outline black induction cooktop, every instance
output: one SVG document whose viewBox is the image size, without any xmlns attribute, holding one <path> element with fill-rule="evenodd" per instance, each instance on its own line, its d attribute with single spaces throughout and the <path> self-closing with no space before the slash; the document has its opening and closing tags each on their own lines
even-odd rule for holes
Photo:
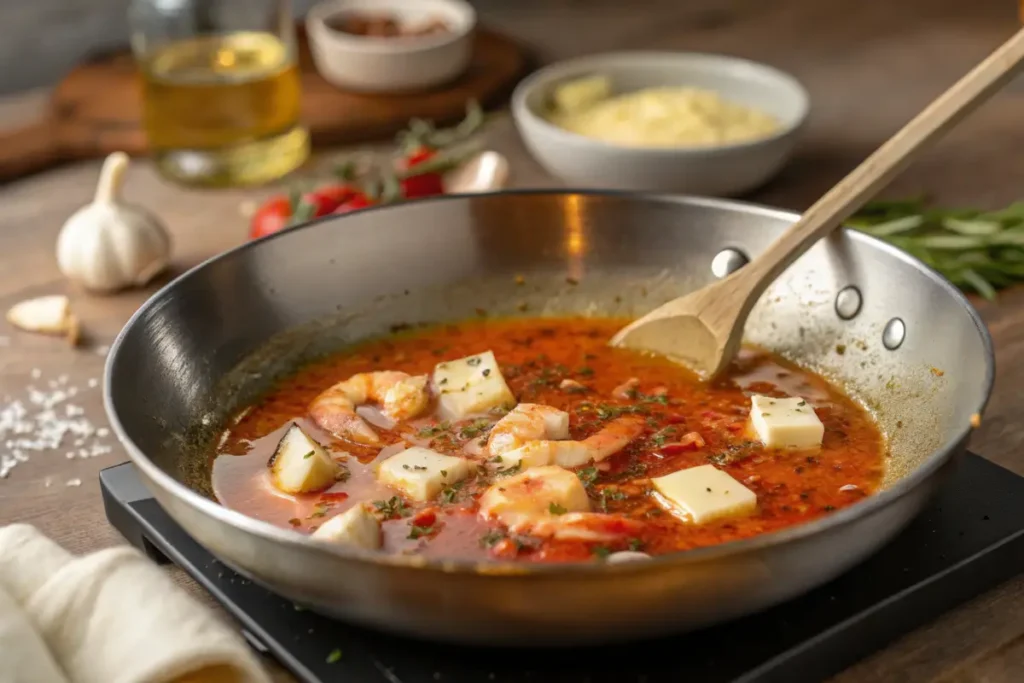
<svg viewBox="0 0 1024 683">
<path fill-rule="evenodd" d="M 345 624 L 303 609 L 234 573 L 197 544 L 162 510 L 141 483 L 130 462 L 109 468 L 100 473 L 106 515 L 125 537 L 156 560 L 178 564 L 208 590 L 238 621 L 253 647 L 274 657 L 303 682 L 394 683 L 634 683 L 819 682 L 954 606 L 1024 570 L 1024 479 L 975 455 L 967 454 L 928 508 L 904 532 L 874 556 L 837 579 L 801 597 L 742 620 L 694 633 L 624 645 L 554 650 L 503 650 L 422 642 Z"/>
</svg>

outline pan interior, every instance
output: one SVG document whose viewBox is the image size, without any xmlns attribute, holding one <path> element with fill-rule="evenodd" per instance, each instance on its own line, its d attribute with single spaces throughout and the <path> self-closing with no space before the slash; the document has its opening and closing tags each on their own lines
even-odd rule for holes
<svg viewBox="0 0 1024 683">
<path fill-rule="evenodd" d="M 227 420 L 299 365 L 363 339 L 388 333 L 396 325 L 433 323 L 481 316 L 549 315 L 634 316 L 714 280 L 714 259 L 726 248 L 752 258 L 795 219 L 793 215 L 736 203 L 608 194 L 514 193 L 411 203 L 320 222 L 229 253 L 184 276 L 157 295 L 126 329 L 111 361 L 110 400 L 128 436 L 159 468 L 209 496 L 209 446 Z M 907 475 L 946 442 L 960 435 L 986 398 L 990 379 L 987 339 L 964 300 L 935 275 L 878 242 L 844 230 L 813 248 L 765 293 L 748 322 L 746 338 L 829 378 L 873 411 L 891 444 L 885 486 Z"/>
</svg>

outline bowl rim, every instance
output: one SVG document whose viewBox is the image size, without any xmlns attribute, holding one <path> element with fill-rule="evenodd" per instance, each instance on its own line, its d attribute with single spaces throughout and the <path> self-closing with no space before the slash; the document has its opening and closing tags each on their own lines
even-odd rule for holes
<svg viewBox="0 0 1024 683">
<path fill-rule="evenodd" d="M 724 153 L 741 151 L 773 143 L 792 136 L 803 127 L 810 113 L 810 96 L 805 86 L 794 76 L 769 64 L 740 57 L 716 53 L 673 51 L 652 51 L 637 50 L 598 53 L 555 62 L 539 69 L 526 77 L 514 89 L 511 100 L 512 117 L 521 125 L 526 122 L 562 144 L 614 153 L 624 152 L 663 156 L 712 156 Z M 677 61 L 694 59 L 722 64 L 730 64 L 765 73 L 779 84 L 784 84 L 791 91 L 798 106 L 796 117 L 769 136 L 720 145 L 666 146 L 643 146 L 620 144 L 589 137 L 561 128 L 536 113 L 526 102 L 536 89 L 547 85 L 553 79 L 580 66 L 600 63 L 651 59 Z M 777 91 L 783 89 L 773 85 Z"/>
<path fill-rule="evenodd" d="M 452 29 L 446 33 L 424 36 L 415 36 L 397 39 L 352 35 L 330 29 L 324 20 L 333 14 L 343 12 L 348 7 L 363 7 L 370 3 L 365 0 L 322 0 L 311 7 L 306 14 L 305 23 L 311 40 L 357 52 L 364 52 L 385 55 L 406 55 L 448 46 L 466 39 L 476 29 L 477 15 L 475 10 L 466 0 L 425 0 L 422 4 L 431 4 L 435 6 L 448 6 L 463 17 L 458 26 L 448 25 Z M 393 6 L 381 7 L 381 11 L 401 15 L 403 11 L 401 2 Z"/>
<path fill-rule="evenodd" d="M 651 557 L 643 562 L 620 562 L 521 563 L 504 560 L 477 560 L 430 558 L 419 555 L 396 555 L 319 541 L 290 529 L 285 529 L 227 507 L 184 484 L 155 463 L 129 437 L 115 407 L 111 387 L 119 352 L 128 334 L 143 323 L 145 318 L 175 296 L 176 286 L 219 261 L 230 259 L 267 241 L 284 238 L 289 233 L 359 213 L 385 211 L 396 205 L 378 205 L 354 211 L 344 216 L 327 215 L 242 244 L 208 258 L 168 282 L 136 309 L 110 346 L 103 371 L 103 404 L 112 430 L 145 481 L 157 487 L 193 510 L 237 531 L 293 548 L 394 569 L 412 569 L 487 577 L 540 577 L 554 575 L 576 577 L 605 572 L 639 572 L 652 566 L 689 565 L 721 559 L 799 541 L 854 522 L 890 506 L 931 477 L 949 461 L 974 430 L 968 421 L 949 439 L 935 448 L 913 471 L 890 486 L 837 511 L 807 522 L 750 537 Z M 415 203 L 485 200 L 492 197 L 573 195 L 589 197 L 604 197 L 715 208 L 796 222 L 800 213 L 745 201 L 676 194 L 572 188 L 514 190 L 430 197 L 411 201 Z M 974 412 L 981 415 L 990 400 L 995 378 L 995 358 L 992 338 L 982 318 L 963 292 L 932 268 L 894 246 L 871 235 L 843 226 L 839 227 L 850 239 L 871 245 L 930 278 L 965 309 L 979 335 L 986 361 L 982 399 Z"/>
</svg>

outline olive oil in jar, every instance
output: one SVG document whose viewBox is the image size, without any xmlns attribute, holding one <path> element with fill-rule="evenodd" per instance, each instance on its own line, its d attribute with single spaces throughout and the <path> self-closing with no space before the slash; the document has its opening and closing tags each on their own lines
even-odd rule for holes
<svg viewBox="0 0 1024 683">
<path fill-rule="evenodd" d="M 142 73 L 145 127 L 156 163 L 164 174 L 187 184 L 226 186 L 255 184 L 277 179 L 301 165 L 309 155 L 309 137 L 300 123 L 300 77 L 294 54 L 280 38 L 268 32 L 248 31 L 195 37 L 164 44 L 139 61 Z"/>
</svg>

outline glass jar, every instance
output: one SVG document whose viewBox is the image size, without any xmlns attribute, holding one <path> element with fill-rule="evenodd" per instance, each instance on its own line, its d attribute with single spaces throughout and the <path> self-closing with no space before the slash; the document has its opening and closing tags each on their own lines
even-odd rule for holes
<svg viewBox="0 0 1024 683">
<path fill-rule="evenodd" d="M 222 186 L 250 185 L 277 179 L 301 165 L 309 155 L 309 135 L 300 122 L 301 94 L 294 21 L 289 0 L 132 0 L 129 9 L 133 49 L 141 72 L 144 125 L 154 160 L 164 176 L 189 185 Z"/>
</svg>

